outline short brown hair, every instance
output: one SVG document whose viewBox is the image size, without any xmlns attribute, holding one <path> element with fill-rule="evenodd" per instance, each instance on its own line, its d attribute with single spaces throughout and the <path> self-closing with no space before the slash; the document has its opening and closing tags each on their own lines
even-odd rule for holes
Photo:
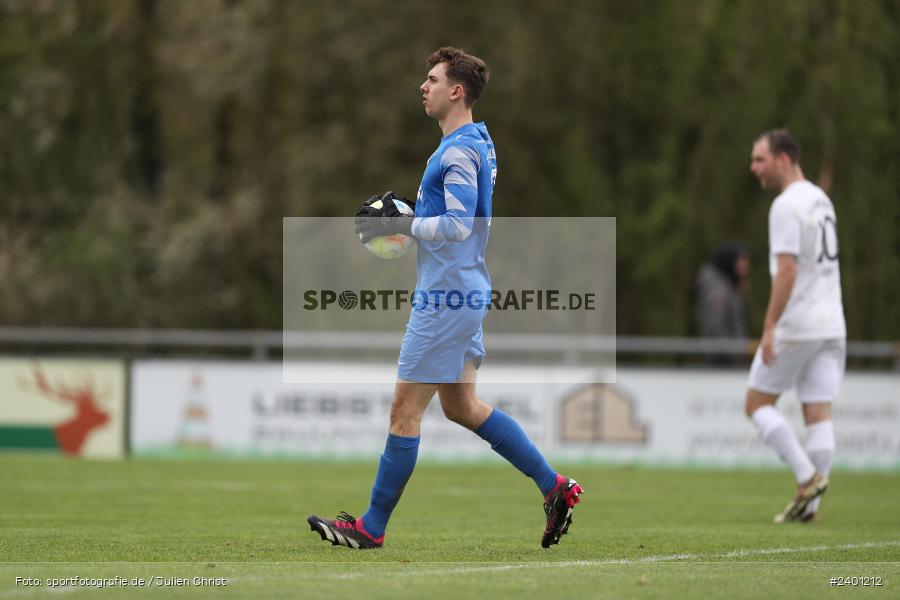
<svg viewBox="0 0 900 600">
<path fill-rule="evenodd" d="M 467 107 L 471 108 L 479 98 L 489 79 L 489 72 L 485 63 L 482 59 L 469 54 L 460 49 L 452 47 L 442 47 L 431 54 L 426 61 L 429 68 L 441 63 L 446 63 L 446 73 L 449 80 L 462 85 L 465 91 L 465 102 Z"/>
<path fill-rule="evenodd" d="M 774 157 L 781 153 L 786 154 L 793 164 L 797 164 L 800 158 L 801 150 L 799 143 L 787 129 L 783 128 L 778 128 L 767 131 L 759 135 L 755 141 L 767 139 L 770 151 Z"/>
</svg>

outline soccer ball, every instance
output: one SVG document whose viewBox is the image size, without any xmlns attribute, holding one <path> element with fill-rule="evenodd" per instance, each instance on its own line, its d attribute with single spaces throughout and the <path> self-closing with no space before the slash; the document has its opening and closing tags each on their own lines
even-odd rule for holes
<svg viewBox="0 0 900 600">
<path fill-rule="evenodd" d="M 391 234 L 393 235 L 382 236 L 374 238 L 364 245 L 367 250 L 376 256 L 383 259 L 394 259 L 405 255 L 415 244 L 415 239 L 403 234 Z M 398 199 L 393 199 L 395 205 L 402 214 L 410 216 L 414 216 L 414 211 L 405 203 Z M 378 199 L 370 205 L 377 209 L 382 208 L 382 201 Z"/>
</svg>

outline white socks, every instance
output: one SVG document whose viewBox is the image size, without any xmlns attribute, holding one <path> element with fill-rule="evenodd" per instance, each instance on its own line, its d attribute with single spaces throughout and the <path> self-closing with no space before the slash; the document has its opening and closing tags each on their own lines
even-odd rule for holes
<svg viewBox="0 0 900 600">
<path fill-rule="evenodd" d="M 766 405 L 757 409 L 752 415 L 751 419 L 757 429 L 762 440 L 775 450 L 780 457 L 790 466 L 794 473 L 798 484 L 810 480 L 816 472 L 817 468 L 799 442 L 792 427 L 775 407 L 770 405 Z M 812 438 L 812 430 L 809 437 Z"/>
<path fill-rule="evenodd" d="M 805 447 L 807 454 L 819 472 L 827 476 L 830 471 L 835 449 L 835 440 L 833 424 L 832 420 L 818 422 L 807 426 L 807 436 Z M 818 508 L 821 496 L 809 504 L 805 512 L 806 514 L 815 513 Z"/>
</svg>

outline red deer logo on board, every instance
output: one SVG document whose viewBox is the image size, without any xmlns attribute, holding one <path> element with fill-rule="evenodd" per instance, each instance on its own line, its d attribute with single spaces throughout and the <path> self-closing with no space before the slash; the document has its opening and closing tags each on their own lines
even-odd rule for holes
<svg viewBox="0 0 900 600">
<path fill-rule="evenodd" d="M 42 395 L 52 400 L 75 407 L 75 416 L 55 427 L 53 431 L 59 448 L 66 454 L 75 455 L 79 454 L 83 445 L 91 431 L 107 423 L 110 419 L 110 415 L 99 407 L 98 399 L 108 396 L 108 390 L 100 393 L 92 376 L 85 376 L 80 385 L 69 385 L 59 382 L 51 383 L 41 367 L 37 365 L 33 369 L 34 385 Z"/>
</svg>

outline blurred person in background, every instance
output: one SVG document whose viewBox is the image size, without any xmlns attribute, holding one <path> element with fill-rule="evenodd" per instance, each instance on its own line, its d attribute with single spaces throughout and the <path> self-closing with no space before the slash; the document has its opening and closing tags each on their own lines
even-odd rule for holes
<svg viewBox="0 0 900 600">
<path fill-rule="evenodd" d="M 723 243 L 716 248 L 710 261 L 702 266 L 697 278 L 698 310 L 698 319 L 701 337 L 745 339 L 748 335 L 748 327 L 746 302 L 751 261 L 749 250 L 744 244 L 737 242 Z M 723 359 L 731 358 L 724 355 Z"/>
<path fill-rule="evenodd" d="M 774 129 L 759 135 L 752 146 L 750 169 L 764 190 L 776 190 L 779 194 L 771 205 L 768 222 L 770 265 L 772 284 L 762 337 L 750 370 L 745 408 L 759 435 L 793 469 L 798 490 L 783 512 L 775 516 L 775 522 L 809 522 L 815 520 L 821 494 L 826 491 L 835 449 L 835 439 L 832 418 L 832 403 L 837 400 L 845 369 L 846 333 L 840 278 L 836 216 L 833 204 L 823 190 L 806 179 L 799 163 L 800 145 L 786 129 Z M 795 386 L 807 428 L 806 445 L 801 445 L 792 426 L 775 406 L 780 394 Z"/>
</svg>

